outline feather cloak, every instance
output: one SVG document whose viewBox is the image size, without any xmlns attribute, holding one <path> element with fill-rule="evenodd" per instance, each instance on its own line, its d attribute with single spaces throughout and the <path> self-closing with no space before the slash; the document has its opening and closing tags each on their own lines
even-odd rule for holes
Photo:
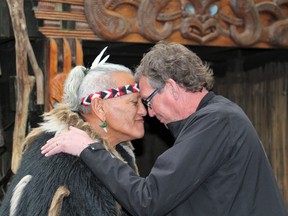
<svg viewBox="0 0 288 216">
<path fill-rule="evenodd" d="M 133 151 L 132 143 L 128 142 L 118 144 L 116 148 L 112 148 L 105 140 L 101 140 L 92 129 L 87 122 L 83 121 L 78 114 L 69 110 L 63 105 L 44 114 L 43 123 L 37 128 L 32 130 L 27 136 L 23 145 L 23 154 L 20 167 L 11 182 L 3 200 L 0 210 L 0 215 L 5 216 L 22 216 L 26 215 L 33 216 L 57 216 L 61 215 L 66 216 L 111 216 L 130 215 L 123 210 L 110 193 L 104 186 L 93 174 L 79 157 L 74 156 L 62 153 L 49 157 L 42 155 L 40 149 L 46 142 L 56 134 L 68 129 L 70 125 L 79 128 L 87 132 L 92 139 L 101 141 L 107 150 L 120 159 L 127 162 L 130 166 L 138 172 Z"/>
</svg>

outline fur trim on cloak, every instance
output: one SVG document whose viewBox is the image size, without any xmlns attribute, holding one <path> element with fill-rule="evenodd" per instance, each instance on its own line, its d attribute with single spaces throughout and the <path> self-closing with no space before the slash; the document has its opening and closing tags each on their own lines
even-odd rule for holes
<svg viewBox="0 0 288 216">
<path fill-rule="evenodd" d="M 92 215 L 121 216 L 128 215 L 115 200 L 111 194 L 82 161 L 81 158 L 66 154 L 60 154 L 47 158 L 41 154 L 40 148 L 51 138 L 55 135 L 63 131 L 68 130 L 69 126 L 73 126 L 83 130 L 94 140 L 101 141 L 106 149 L 116 157 L 123 161 L 128 162 L 131 167 L 138 173 L 132 146 L 131 142 L 127 142 L 119 144 L 113 149 L 108 142 L 100 138 L 92 129 L 88 123 L 82 120 L 78 113 L 71 112 L 66 106 L 62 105 L 43 115 L 43 121 L 38 128 L 33 129 L 28 135 L 23 143 L 21 164 L 10 185 L 5 196 L 0 210 L 0 214 L 4 216 L 40 215 L 57 216 L 62 215 L 77 216 L 82 215 L 88 216 Z"/>
<path fill-rule="evenodd" d="M 123 161 L 123 159 L 113 147 L 105 140 L 101 139 L 88 123 L 84 121 L 80 117 L 78 113 L 70 111 L 63 103 L 57 107 L 53 109 L 49 112 L 43 114 L 43 123 L 40 123 L 40 127 L 34 129 L 29 133 L 24 142 L 22 146 L 22 152 L 24 152 L 29 144 L 40 134 L 44 132 L 54 132 L 56 135 L 64 131 L 68 131 L 69 125 L 80 129 L 86 132 L 93 140 L 102 142 L 104 147 L 112 154 Z M 131 156 L 134 157 L 133 148 L 131 142 L 126 142 L 121 144 L 128 150 Z"/>
</svg>

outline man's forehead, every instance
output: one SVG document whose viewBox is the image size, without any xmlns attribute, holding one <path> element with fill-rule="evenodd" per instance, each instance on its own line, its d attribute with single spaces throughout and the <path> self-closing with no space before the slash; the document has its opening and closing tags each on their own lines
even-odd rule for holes
<svg viewBox="0 0 288 216">
<path fill-rule="evenodd" d="M 141 79 L 140 78 L 139 83 L 140 94 L 142 98 L 145 98 L 151 94 L 151 92 L 152 88 L 149 85 L 147 81 L 147 79 Z"/>
<path fill-rule="evenodd" d="M 145 90 L 149 89 L 147 90 L 151 89 L 150 84 L 149 86 L 148 79 L 146 77 L 143 76 L 139 79 L 139 83 L 140 91 L 142 87 L 143 91 L 147 91 Z"/>
</svg>

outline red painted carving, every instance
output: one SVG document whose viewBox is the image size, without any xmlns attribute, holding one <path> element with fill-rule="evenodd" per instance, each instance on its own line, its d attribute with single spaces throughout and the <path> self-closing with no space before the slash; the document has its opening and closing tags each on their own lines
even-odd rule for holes
<svg viewBox="0 0 288 216">
<path fill-rule="evenodd" d="M 229 25 L 231 39 L 235 41 L 236 44 L 247 46 L 253 44 L 259 40 L 262 34 L 262 29 L 260 23 L 259 15 L 255 6 L 253 0 L 231 0 L 230 5 L 236 16 L 240 21 L 241 25 L 237 26 L 237 25 Z M 240 28 L 241 30 L 238 29 Z"/>
<path fill-rule="evenodd" d="M 169 2 L 169 0 L 156 1 L 151 0 L 147 0 L 145 1 L 141 1 L 141 4 L 139 8 L 138 13 L 137 19 L 139 26 L 139 32 L 146 38 L 153 41 L 156 41 L 164 39 L 170 36 L 174 29 L 173 24 L 173 20 L 174 20 L 179 17 L 177 16 L 173 16 L 173 14 L 169 14 L 161 13 L 161 9 L 162 10 L 166 7 Z"/>
<path fill-rule="evenodd" d="M 184 38 L 194 40 L 201 44 L 203 44 L 207 42 L 215 39 L 219 36 L 217 16 L 219 7 L 221 1 L 217 0 L 213 0 L 201 1 L 202 0 L 194 1 L 182 0 L 182 7 L 183 13 L 181 26 L 180 27 L 180 31 Z"/>
<path fill-rule="evenodd" d="M 193 0 L 66 0 L 71 6 L 71 12 L 56 10 L 56 2 L 59 1 L 57 5 L 62 4 L 63 0 L 54 0 L 48 3 L 44 0 L 39 0 L 39 4 L 35 10 L 36 17 L 43 20 L 43 26 L 39 30 L 44 34 L 51 37 L 67 35 L 82 39 L 99 40 L 145 42 L 153 42 L 161 40 L 170 40 L 185 43 L 208 45 L 241 46 L 264 47 L 288 47 L 288 0 Z M 66 20 L 75 25 L 75 29 L 62 29 Z"/>
<path fill-rule="evenodd" d="M 116 1 L 110 0 L 111 1 L 103 0 L 85 0 L 84 4 L 85 12 L 88 22 L 92 30 L 99 36 L 105 38 L 109 40 L 115 40 L 119 39 L 123 37 L 131 32 L 131 24 L 130 19 L 113 10 L 122 4 L 127 4 L 134 5 L 138 7 L 140 0 L 136 1 L 122 0 L 114 0 Z"/>
<path fill-rule="evenodd" d="M 288 0 L 284 0 L 271 2 L 262 2 L 255 4 L 253 0 L 230 0 L 230 6 L 234 13 L 235 17 L 233 18 L 228 18 L 225 13 L 220 14 L 220 18 L 228 25 L 228 30 L 222 27 L 221 31 L 227 36 L 230 37 L 237 45 L 246 46 L 250 46 L 260 41 L 265 41 L 271 43 L 276 46 L 288 46 L 288 34 L 287 25 L 288 21 L 287 16 L 284 15 L 280 7 L 288 4 Z M 269 15 L 269 21 L 265 27 L 265 18 L 263 18 L 261 23 L 260 16 L 264 14 Z"/>
</svg>

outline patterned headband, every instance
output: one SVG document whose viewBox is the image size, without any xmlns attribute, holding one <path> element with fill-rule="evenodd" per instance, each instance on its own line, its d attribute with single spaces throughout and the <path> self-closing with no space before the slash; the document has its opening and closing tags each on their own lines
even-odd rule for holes
<svg viewBox="0 0 288 216">
<path fill-rule="evenodd" d="M 138 86 L 138 83 L 136 83 L 132 85 L 126 85 L 115 88 L 99 91 L 82 98 L 81 105 L 85 106 L 89 106 L 94 98 L 108 99 L 117 97 L 129 94 L 140 92 L 140 90 Z"/>
</svg>

